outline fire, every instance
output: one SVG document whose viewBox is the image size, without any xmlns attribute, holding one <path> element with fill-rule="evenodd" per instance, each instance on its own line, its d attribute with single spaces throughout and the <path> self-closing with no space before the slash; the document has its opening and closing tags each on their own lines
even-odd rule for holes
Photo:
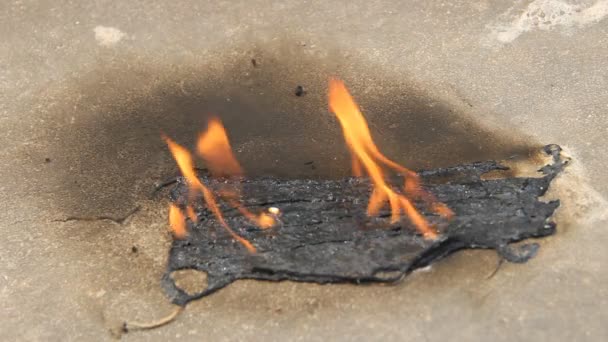
<svg viewBox="0 0 608 342">
<path fill-rule="evenodd" d="M 387 167 L 403 175 L 405 182 L 402 192 L 417 200 L 422 200 L 434 213 L 449 219 L 453 214 L 451 210 L 442 203 L 436 201 L 433 196 L 422 189 L 418 175 L 414 172 L 389 159 L 380 152 L 374 143 L 366 121 L 363 115 L 342 81 L 335 79 L 331 79 L 329 85 L 329 106 L 340 122 L 345 140 L 350 151 L 354 176 L 362 176 L 364 172 L 368 174 L 374 186 L 367 209 L 368 216 L 376 216 L 388 200 L 391 211 L 391 222 L 394 223 L 400 220 L 402 211 L 424 236 L 430 238 L 434 238 L 438 235 L 435 230 L 413 205 L 411 200 L 403 194 L 396 191 L 385 179 L 385 171 L 382 166 Z"/>
<path fill-rule="evenodd" d="M 208 123 L 207 130 L 199 135 L 197 146 L 198 155 L 206 162 L 211 174 L 218 177 L 239 176 L 243 176 L 243 171 L 232 152 L 229 140 L 225 130 L 220 120 L 216 118 L 211 118 Z"/>
<path fill-rule="evenodd" d="M 331 78 L 329 86 L 329 106 L 340 122 L 347 145 L 351 155 L 353 174 L 358 177 L 366 174 L 370 177 L 373 187 L 367 210 L 368 215 L 375 216 L 388 202 L 391 212 L 391 222 L 396 223 L 404 213 L 421 233 L 427 238 L 434 238 L 438 235 L 435 230 L 416 208 L 412 201 L 422 201 L 433 213 L 448 219 L 454 214 L 447 206 L 439 202 L 421 187 L 419 176 L 414 172 L 389 159 L 381 153 L 374 143 L 366 121 L 355 102 L 342 82 Z M 183 209 L 171 203 L 169 210 L 170 227 L 175 237 L 179 239 L 183 238 L 188 234 L 186 220 L 197 222 L 198 218 L 191 203 L 200 195 L 209 209 L 228 233 L 251 252 L 256 252 L 255 247 L 247 240 L 236 233 L 226 222 L 214 194 L 198 177 L 195 171 L 193 158 L 189 151 L 166 136 L 162 135 L 188 185 L 190 203 Z M 203 159 L 214 177 L 231 177 L 241 178 L 244 172 L 233 154 L 227 134 L 220 120 L 212 117 L 208 123 L 207 129 L 200 134 L 197 143 L 197 155 Z M 280 209 L 271 206 L 267 211 L 256 214 L 249 211 L 241 202 L 241 193 L 238 181 L 224 184 L 222 188 L 216 190 L 219 198 L 238 210 L 242 215 L 262 229 L 273 227 L 279 219 Z M 404 187 L 398 190 L 386 181 L 385 167 L 404 176 Z"/>
<path fill-rule="evenodd" d="M 209 168 L 212 175 L 218 177 L 242 177 L 243 173 L 242 169 L 232 152 L 228 137 L 224 128 L 221 122 L 218 118 L 211 118 L 208 123 L 207 130 L 200 134 L 197 145 L 197 150 L 198 154 L 206 163 Z M 240 192 L 238 188 L 233 187 L 229 188 L 225 188 L 220 191 L 221 196 L 232 206 L 236 208 L 248 219 L 259 227 L 263 229 L 271 228 L 275 223 L 273 217 L 265 213 L 255 214 L 250 212 L 239 202 Z"/>
<path fill-rule="evenodd" d="M 198 220 L 198 218 L 195 212 L 194 211 L 193 207 L 190 205 L 188 205 L 186 209 L 187 215 L 189 219 L 193 222 L 197 222 Z"/>
<path fill-rule="evenodd" d="M 236 176 L 241 177 L 243 173 L 241 167 L 232 153 L 228 138 L 221 122 L 216 117 L 209 121 L 207 130 L 199 136 L 197 147 L 198 154 L 207 164 L 213 176 Z M 188 185 L 190 201 L 194 199 L 197 194 L 201 194 L 206 205 L 229 234 L 244 246 L 252 253 L 256 252 L 255 247 L 247 240 L 236 233 L 226 222 L 219 208 L 218 203 L 212 191 L 200 181 L 195 171 L 193 159 L 189 151 L 166 136 L 162 135 Z M 257 215 L 252 213 L 242 206 L 238 199 L 240 195 L 239 189 L 224 189 L 219 192 L 221 198 L 240 211 L 243 215 L 263 229 L 272 227 L 275 223 L 273 216 L 265 213 Z M 187 235 L 184 211 L 171 203 L 169 215 L 171 229 L 176 238 L 183 238 Z M 191 205 L 187 205 L 186 216 L 195 223 L 198 219 Z"/>
<path fill-rule="evenodd" d="M 187 234 L 186 228 L 186 224 L 184 216 L 182 212 L 178 207 L 173 204 L 170 204 L 169 213 L 169 221 L 171 229 L 176 238 L 181 239 L 185 238 Z"/>
</svg>

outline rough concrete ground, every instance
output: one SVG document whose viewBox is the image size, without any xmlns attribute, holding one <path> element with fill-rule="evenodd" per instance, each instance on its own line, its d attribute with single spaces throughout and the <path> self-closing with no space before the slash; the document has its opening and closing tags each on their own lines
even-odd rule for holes
<svg viewBox="0 0 608 342">
<path fill-rule="evenodd" d="M 383 151 L 407 165 L 423 167 L 516 154 L 533 144 L 560 143 L 575 159 L 552 193 L 564 201 L 558 215 L 559 234 L 543 241 L 539 256 L 525 265 L 506 264 L 490 279 L 498 259 L 492 252 L 470 251 L 460 253 L 396 286 L 317 285 L 294 283 L 239 282 L 210 297 L 189 306 L 176 322 L 160 329 L 123 335 L 126 340 L 206 339 L 211 340 L 487 340 L 605 340 L 608 336 L 608 275 L 605 271 L 608 180 L 605 153 L 608 129 L 608 1 L 537 0 L 533 1 L 337 1 L 214 1 L 204 2 L 96 1 L 81 3 L 66 1 L 6 1 L 0 4 L 0 129 L 0 191 L 2 239 L 0 268 L 1 340 L 108 340 L 122 320 L 155 320 L 171 310 L 159 286 L 170 237 L 166 231 L 166 202 L 146 196 L 155 182 L 176 172 L 158 133 L 162 130 L 184 143 L 191 143 L 209 111 L 221 116 L 229 130 L 237 156 L 251 175 L 334 177 L 348 174 L 348 162 L 337 123 L 326 111 L 325 90 L 328 75 L 343 77 L 361 104 Z M 67 217 L 120 216 L 137 206 L 142 209 L 121 224 L 108 220 L 71 220 Z M 299 98 L 292 95 L 296 85 L 304 86 L 308 94 Z M 314 160 L 315 171 L 303 164 Z"/>
</svg>

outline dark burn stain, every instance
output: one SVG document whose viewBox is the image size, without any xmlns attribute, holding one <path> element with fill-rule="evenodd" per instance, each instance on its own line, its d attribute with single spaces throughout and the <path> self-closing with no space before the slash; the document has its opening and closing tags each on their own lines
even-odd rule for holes
<svg viewBox="0 0 608 342">
<path fill-rule="evenodd" d="M 62 195 L 57 198 L 66 216 L 99 215 L 121 215 L 130 210 L 137 201 L 146 197 L 157 182 L 176 174 L 176 167 L 160 137 L 161 131 L 188 147 L 192 148 L 197 135 L 210 115 L 218 115 L 227 127 L 234 151 L 248 174 L 253 176 L 266 175 L 285 177 L 337 178 L 349 175 L 350 162 L 337 121 L 327 110 L 326 90 L 328 77 L 334 75 L 343 78 L 362 107 L 378 145 L 388 156 L 413 169 L 438 167 L 479 160 L 498 159 L 527 152 L 531 148 L 509 128 L 508 135 L 482 129 L 453 106 L 421 92 L 406 79 L 380 77 L 377 68 L 367 65 L 339 68 L 339 62 L 295 55 L 291 52 L 272 54 L 257 50 L 254 54 L 264 59 L 264 64 L 251 59 L 251 50 L 208 61 L 176 60 L 169 63 L 151 63 L 132 56 L 112 56 L 93 70 L 65 85 L 64 102 L 55 116 L 62 118 L 48 127 L 51 154 L 59 176 L 49 179 L 62 189 Z M 295 97 L 293 84 L 307 84 L 306 97 Z M 313 161 L 314 167 L 302 164 Z"/>
</svg>

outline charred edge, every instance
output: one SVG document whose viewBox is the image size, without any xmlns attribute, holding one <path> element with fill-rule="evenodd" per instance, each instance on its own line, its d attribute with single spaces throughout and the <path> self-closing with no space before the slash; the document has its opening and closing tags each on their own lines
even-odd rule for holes
<svg viewBox="0 0 608 342">
<path fill-rule="evenodd" d="M 561 154 L 562 149 L 559 145 L 555 144 L 548 144 L 543 147 L 543 151 L 548 155 L 552 156 L 553 163 L 543 166 L 539 171 L 546 175 L 546 178 L 550 181 L 562 171 L 564 167 L 568 165 L 570 160 L 568 158 L 564 159 Z"/>
<path fill-rule="evenodd" d="M 157 183 L 152 190 L 149 196 L 150 199 L 154 198 L 161 191 L 171 185 L 175 184 L 180 181 L 185 181 L 182 176 L 175 176 L 162 181 Z M 195 167 L 194 169 L 198 176 L 207 177 L 209 176 L 209 170 L 206 168 L 201 168 Z"/>
<path fill-rule="evenodd" d="M 503 259 L 512 263 L 524 263 L 535 257 L 538 252 L 540 245 L 536 243 L 530 243 L 519 246 L 503 245 L 499 246 L 496 250 L 499 256 Z"/>
<path fill-rule="evenodd" d="M 292 280 L 297 279 L 300 281 L 320 284 L 339 283 L 352 283 L 356 284 L 394 282 L 394 279 L 385 279 L 372 276 L 356 277 L 351 277 L 311 273 L 303 273 L 286 270 L 278 270 L 262 267 L 253 267 L 251 270 L 252 276 L 247 276 L 239 279 L 249 279 L 258 280 L 277 281 Z M 385 269 L 379 268 L 372 273 L 375 273 L 385 270 Z M 398 269 L 386 269 L 390 271 L 401 271 Z"/>
<path fill-rule="evenodd" d="M 415 269 L 422 268 L 428 266 L 434 262 L 438 261 L 446 257 L 455 252 L 468 247 L 468 246 L 465 242 L 457 240 L 458 239 L 447 238 L 436 245 L 428 249 L 418 257 L 414 260 L 408 269 L 404 270 L 404 272 L 409 273 Z"/>
<path fill-rule="evenodd" d="M 496 161 L 479 161 L 464 165 L 452 166 L 441 168 L 426 170 L 421 170 L 418 172 L 421 177 L 425 179 L 432 179 L 435 177 L 459 177 L 466 176 L 479 179 L 482 174 L 492 171 L 499 170 L 509 170 L 510 168 L 501 164 Z"/>
<path fill-rule="evenodd" d="M 194 267 L 196 269 L 207 273 L 207 288 L 199 293 L 193 294 L 189 294 L 178 287 L 171 275 L 173 272 L 189 268 L 187 267 L 183 267 L 179 268 L 168 268 L 161 280 L 161 285 L 165 291 L 166 294 L 173 304 L 184 307 L 191 301 L 206 297 L 227 286 L 238 279 L 245 279 L 226 274 L 221 277 L 216 276 L 207 270 Z"/>
</svg>

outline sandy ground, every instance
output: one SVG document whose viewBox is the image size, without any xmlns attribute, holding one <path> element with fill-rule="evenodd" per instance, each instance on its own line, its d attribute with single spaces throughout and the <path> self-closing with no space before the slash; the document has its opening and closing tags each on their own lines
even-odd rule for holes
<svg viewBox="0 0 608 342">
<path fill-rule="evenodd" d="M 123 335 L 124 340 L 398 340 L 564 340 L 599 341 L 608 339 L 608 319 L 607 226 L 608 166 L 605 149 L 608 139 L 608 1 L 537 0 L 533 1 L 279 1 L 97 1 L 84 3 L 67 1 L 4 1 L 0 6 L 0 193 L 2 238 L 0 252 L 0 340 L 112 340 L 123 320 L 156 320 L 172 310 L 159 286 L 170 239 L 166 225 L 166 199 L 148 196 L 155 183 L 177 172 L 159 136 L 160 130 L 190 145 L 210 112 L 220 116 L 229 130 L 237 156 L 249 174 L 289 177 L 336 177 L 348 175 L 348 160 L 335 119 L 327 112 L 325 94 L 328 75 L 344 78 L 361 105 L 383 152 L 415 169 L 520 154 L 531 147 L 554 142 L 565 147 L 574 160 L 549 195 L 563 199 L 557 217 L 559 234 L 543 240 L 540 255 L 525 265 L 506 264 L 491 278 L 499 258 L 491 251 L 468 251 L 457 254 L 395 286 L 320 285 L 242 281 L 189 306 L 176 322 L 160 329 Z M 124 221 L 98 218 L 104 216 L 119 218 L 135 208 L 140 210 Z M 292 95 L 299 84 L 308 92 L 303 97 Z"/>
</svg>

